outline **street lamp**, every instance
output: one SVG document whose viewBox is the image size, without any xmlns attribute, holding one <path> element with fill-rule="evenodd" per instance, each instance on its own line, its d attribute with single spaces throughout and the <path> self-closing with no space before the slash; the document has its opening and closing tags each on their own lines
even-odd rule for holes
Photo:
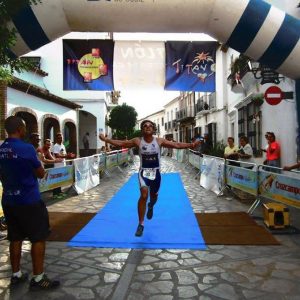
<svg viewBox="0 0 300 300">
<path fill-rule="evenodd" d="M 261 63 L 249 60 L 248 63 L 249 69 L 253 74 L 256 79 L 261 79 L 261 75 L 260 64 Z M 256 73 L 260 72 L 259 73 L 259 74 Z"/>
<path fill-rule="evenodd" d="M 253 74 L 256 79 L 262 79 L 261 84 L 271 83 L 278 84 L 280 83 L 280 79 L 281 79 L 285 78 L 283 76 L 279 76 L 279 73 L 266 66 L 261 65 L 259 62 L 254 62 L 256 61 L 249 60 L 248 63 L 249 69 Z"/>
</svg>

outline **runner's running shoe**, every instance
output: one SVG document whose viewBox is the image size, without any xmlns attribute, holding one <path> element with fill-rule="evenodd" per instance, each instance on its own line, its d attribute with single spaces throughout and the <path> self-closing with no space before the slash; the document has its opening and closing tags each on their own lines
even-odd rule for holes
<svg viewBox="0 0 300 300">
<path fill-rule="evenodd" d="M 144 226 L 140 224 L 139 224 L 136 231 L 135 236 L 139 237 L 143 235 Z"/>
<path fill-rule="evenodd" d="M 153 216 L 153 206 L 149 204 L 148 205 L 147 216 L 146 214 L 147 218 L 147 219 L 151 220 Z"/>
</svg>

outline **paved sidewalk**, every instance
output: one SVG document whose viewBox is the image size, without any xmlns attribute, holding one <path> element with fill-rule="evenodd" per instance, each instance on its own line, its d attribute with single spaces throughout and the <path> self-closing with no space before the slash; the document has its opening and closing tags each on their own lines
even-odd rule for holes
<svg viewBox="0 0 300 300">
<path fill-rule="evenodd" d="M 88 248 L 71 248 L 60 242 L 48 242 L 46 254 L 46 271 L 50 278 L 59 277 L 61 281 L 61 288 L 51 292 L 29 292 L 27 283 L 14 290 L 9 290 L 9 282 L 11 273 L 8 255 L 8 241 L 0 241 L 0 299 L 109 299 L 125 299 L 136 300 L 149 299 L 153 300 L 194 299 L 206 300 L 213 299 L 254 299 L 275 300 L 286 299 L 293 300 L 300 299 L 300 234 L 275 235 L 280 242 L 281 246 L 208 246 L 207 251 L 171 250 L 147 250 Z M 230 195 L 218 197 L 213 193 L 205 190 L 199 186 L 199 179 L 195 179 L 196 172 L 189 166 L 185 167 L 171 158 L 163 157 L 162 172 L 180 172 L 185 187 L 195 212 L 212 211 L 247 211 L 250 205 L 249 201 L 245 200 L 241 201 Z M 49 211 L 80 212 L 96 212 L 103 207 L 106 203 L 136 170 L 132 167 L 127 167 L 123 175 L 117 170 L 112 173 L 112 177 L 104 177 L 99 186 L 79 196 L 74 195 L 62 201 L 53 202 L 44 195 Z M 30 245 L 25 241 L 23 249 L 22 268 L 31 273 Z M 299 211 L 291 209 L 292 222 L 298 226 L 300 215 Z M 261 209 L 256 209 L 255 214 L 259 217 Z"/>
</svg>

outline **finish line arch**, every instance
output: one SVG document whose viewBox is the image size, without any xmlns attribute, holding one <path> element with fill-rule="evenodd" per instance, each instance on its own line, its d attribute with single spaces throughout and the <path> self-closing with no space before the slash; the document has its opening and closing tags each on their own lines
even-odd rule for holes
<svg viewBox="0 0 300 300">
<path fill-rule="evenodd" d="M 42 0 L 41 4 L 26 7 L 17 15 L 13 17 L 13 26 L 17 29 L 18 33 L 17 43 L 12 51 L 18 56 L 40 47 L 71 31 L 112 32 L 204 32 L 232 48 L 248 56 L 293 79 L 300 79 L 300 20 L 287 14 L 261 0 L 127 0 Z"/>
</svg>

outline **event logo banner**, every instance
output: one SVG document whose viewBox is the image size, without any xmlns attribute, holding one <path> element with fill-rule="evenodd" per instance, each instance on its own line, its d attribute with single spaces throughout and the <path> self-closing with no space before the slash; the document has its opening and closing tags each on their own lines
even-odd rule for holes
<svg viewBox="0 0 300 300">
<path fill-rule="evenodd" d="M 64 90 L 102 90 L 107 91 L 114 90 L 113 79 L 113 60 L 114 42 L 111 40 L 63 40 L 63 84 Z"/>
<path fill-rule="evenodd" d="M 205 42 L 166 42 L 165 46 L 166 48 L 166 75 L 165 90 L 188 91 L 215 92 L 215 69 L 217 42 Z"/>
</svg>

